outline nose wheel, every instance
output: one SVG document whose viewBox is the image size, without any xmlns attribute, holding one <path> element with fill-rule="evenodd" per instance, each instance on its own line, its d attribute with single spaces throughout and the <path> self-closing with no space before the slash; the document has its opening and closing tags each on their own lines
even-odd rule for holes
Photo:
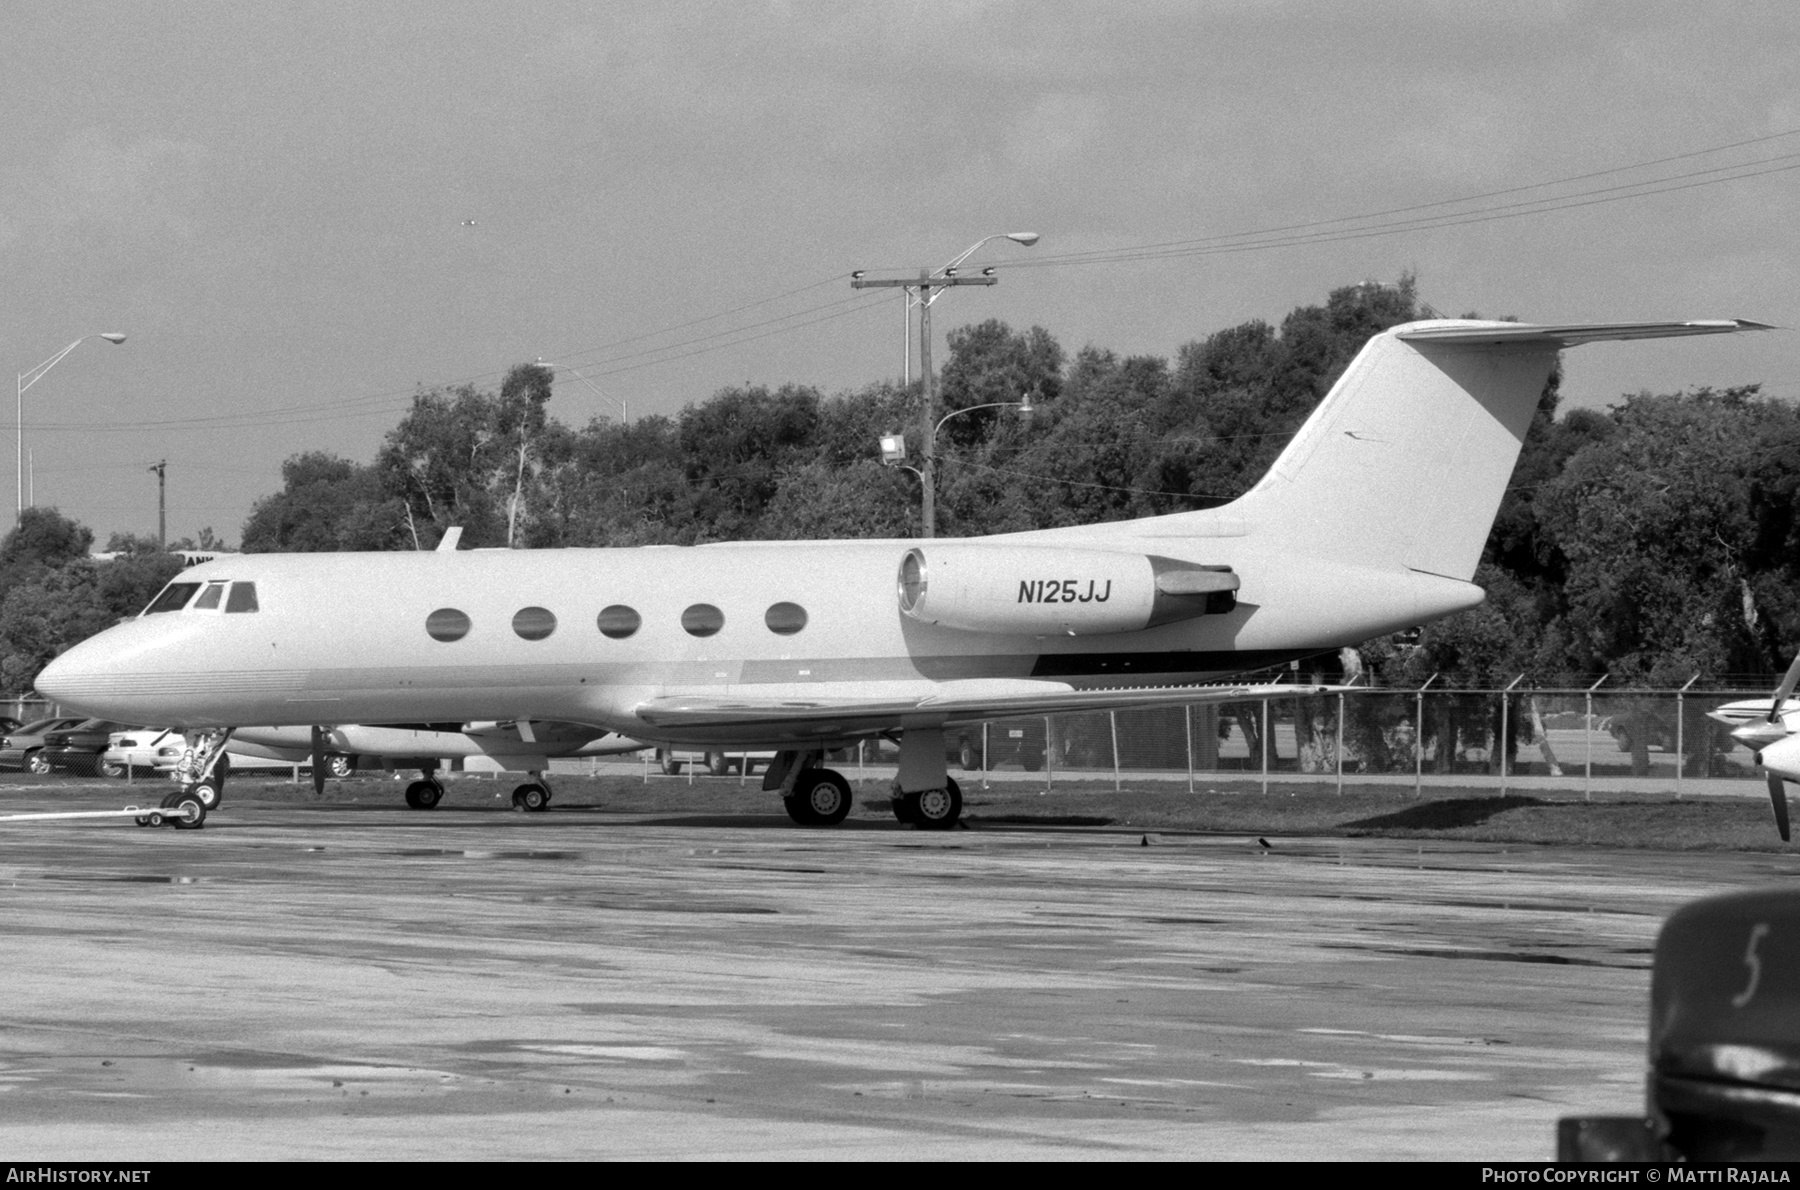
<svg viewBox="0 0 1800 1190">
<path fill-rule="evenodd" d="M 140 827 L 157 827 L 169 825 L 177 829 L 193 830 L 202 828 L 207 814 L 207 806 L 195 790 L 181 790 L 165 796 L 157 809 L 136 817 L 136 824 Z"/>
<path fill-rule="evenodd" d="M 435 808 L 443 797 L 444 789 L 435 779 L 423 779 L 409 784 L 405 792 L 405 802 L 411 808 L 417 810 L 427 810 Z"/>
</svg>

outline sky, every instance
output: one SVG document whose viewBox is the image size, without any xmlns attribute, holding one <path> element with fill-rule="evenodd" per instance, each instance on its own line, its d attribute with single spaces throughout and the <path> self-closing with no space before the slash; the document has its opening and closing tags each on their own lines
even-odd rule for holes
<svg viewBox="0 0 1800 1190">
<path fill-rule="evenodd" d="M 1049 329 L 1064 345 L 1170 356 L 1184 343 L 1253 318 L 1272 322 L 1344 285 L 1412 274 L 1435 310 L 1556 322 L 1740 316 L 1800 328 L 1800 14 L 1791 3 L 1358 3 L 897 0 L 806 3 L 536 2 L 59 3 L 8 6 L 0 39 L 0 349 L 22 374 L 85 334 L 124 332 L 123 346 L 88 339 L 24 394 L 33 496 L 108 534 L 156 531 L 156 462 L 166 459 L 169 536 L 211 527 L 231 542 L 289 455 L 319 449 L 367 462 L 420 385 L 494 384 L 510 365 L 541 359 L 563 365 L 551 409 L 566 422 L 673 413 L 729 384 L 807 383 L 834 394 L 902 373 L 904 321 L 896 290 L 851 290 L 850 272 L 937 267 L 987 235 L 1030 230 L 1038 245 L 988 242 L 969 264 L 996 266 L 999 285 L 948 291 L 931 311 L 939 361 L 948 329 L 990 317 Z M 1758 382 L 1782 399 L 1800 399 L 1794 330 L 1759 335 L 1582 347 L 1565 359 L 1565 406 L 1603 406 L 1630 392 Z M 11 451 L 0 450 L 0 489 L 13 481 Z"/>
</svg>

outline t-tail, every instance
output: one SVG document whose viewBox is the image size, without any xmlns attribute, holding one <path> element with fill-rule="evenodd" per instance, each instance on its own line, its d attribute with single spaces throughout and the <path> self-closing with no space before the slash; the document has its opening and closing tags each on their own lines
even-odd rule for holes
<svg viewBox="0 0 1800 1190">
<path fill-rule="evenodd" d="M 1364 347 L 1259 483 L 1241 498 L 1219 509 L 1160 518 L 1154 535 L 1172 535 L 1185 520 L 1202 536 L 1237 521 L 1250 533 L 1280 539 L 1283 549 L 1309 557 L 1363 565 L 1392 566 L 1466 582 L 1472 578 L 1541 394 L 1561 349 L 1589 342 L 1686 336 L 1772 328 L 1744 320 L 1562 325 L 1551 326 L 1464 320 L 1436 320 L 1403 324 L 1376 336 Z"/>
</svg>

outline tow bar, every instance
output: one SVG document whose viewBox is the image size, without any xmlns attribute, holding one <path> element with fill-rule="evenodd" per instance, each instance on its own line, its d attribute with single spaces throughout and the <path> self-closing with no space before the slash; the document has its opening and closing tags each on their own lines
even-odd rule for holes
<svg viewBox="0 0 1800 1190">
<path fill-rule="evenodd" d="M 116 810 L 29 813 L 0 816 L 0 823 L 128 817 L 134 817 L 139 827 L 158 827 L 168 824 L 180 829 L 200 829 L 206 817 L 206 808 L 197 795 L 185 793 L 172 794 L 161 806 L 155 808 L 131 806 Z"/>
</svg>

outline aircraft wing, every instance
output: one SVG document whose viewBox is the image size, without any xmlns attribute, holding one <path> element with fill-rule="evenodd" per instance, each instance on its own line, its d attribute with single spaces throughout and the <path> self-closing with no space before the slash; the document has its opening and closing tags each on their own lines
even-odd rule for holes
<svg viewBox="0 0 1800 1190">
<path fill-rule="evenodd" d="M 671 728 L 792 729 L 882 720 L 925 719 L 948 724 L 1014 716 L 1079 711 L 1138 709 L 1146 707 L 1318 696 L 1343 691 L 1349 687 L 1288 684 L 1255 684 L 1085 690 L 1055 681 L 968 680 L 938 683 L 928 693 L 884 699 L 731 699 L 672 696 L 647 700 L 635 708 L 637 716 L 652 727 Z"/>
<path fill-rule="evenodd" d="M 1776 329 L 1772 325 L 1741 319 L 1722 319 L 1673 322 L 1634 322 L 1628 323 L 1539 325 L 1519 323 L 1494 323 L 1483 326 L 1455 325 L 1396 332 L 1396 337 L 1405 341 L 1422 343 L 1551 345 L 1564 347 L 1599 341 L 1649 339 Z"/>
</svg>

